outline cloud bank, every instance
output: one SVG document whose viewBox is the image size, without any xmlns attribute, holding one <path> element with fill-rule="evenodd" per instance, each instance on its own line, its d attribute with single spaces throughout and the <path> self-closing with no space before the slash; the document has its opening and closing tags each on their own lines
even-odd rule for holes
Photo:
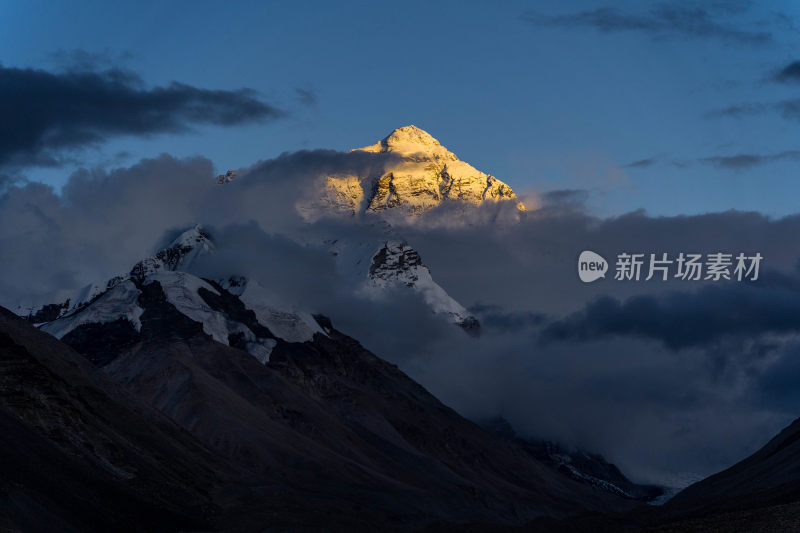
<svg viewBox="0 0 800 533">
<path fill-rule="evenodd" d="M 490 205 L 466 223 L 464 210 L 433 212 L 412 225 L 394 228 L 417 249 L 438 283 L 482 320 L 484 334 L 476 340 L 435 315 L 410 291 L 399 290 L 383 302 L 363 299 L 349 291 L 324 240 L 336 238 L 356 243 L 385 238 L 385 226 L 352 219 L 320 219 L 310 224 L 296 211 L 306 194 L 319 188 L 325 175 L 341 173 L 369 176 L 385 166 L 385 155 L 318 150 L 284 154 L 237 171 L 239 178 L 225 185 L 215 184 L 213 164 L 203 157 L 180 159 L 164 155 L 114 170 L 82 170 L 73 174 L 60 196 L 43 184 L 6 182 L 0 192 L 1 303 L 8 306 L 16 299 L 101 280 L 125 271 L 179 230 L 198 222 L 210 227 L 219 252 L 200 265 L 198 273 L 210 277 L 241 273 L 258 279 L 282 301 L 332 317 L 335 326 L 401 368 L 458 411 L 476 420 L 503 414 L 524 436 L 553 439 L 604 453 L 637 478 L 663 481 L 667 472 L 707 474 L 747 455 L 798 413 L 800 398 L 792 392 L 799 330 L 800 248 L 792 244 L 800 230 L 800 216 L 773 219 L 757 213 L 729 212 L 694 216 L 652 217 L 641 211 L 602 220 L 584 211 L 582 191 L 555 191 L 542 195 L 543 205 L 518 222 L 498 224 Z M 577 256 L 588 248 L 610 259 L 619 253 L 760 252 L 764 258 L 762 278 L 756 283 L 617 282 L 610 278 L 586 285 L 577 280 Z M 457 223 L 441 223 L 452 216 Z"/>
<path fill-rule="evenodd" d="M 259 99 L 254 91 L 246 89 L 232 91 L 203 89 L 176 82 L 164 87 L 147 88 L 141 79 L 133 73 L 114 68 L 101 71 L 70 69 L 64 72 L 50 72 L 46 70 L 0 66 L 0 157 L 0 166 L 58 166 L 70 159 L 71 151 L 100 143 L 112 137 L 124 135 L 145 136 L 162 133 L 186 132 L 196 125 L 208 124 L 225 126 L 277 119 L 285 114 L 280 109 Z M 95 63 L 94 57 L 80 57 L 79 67 L 87 68 Z"/>
</svg>

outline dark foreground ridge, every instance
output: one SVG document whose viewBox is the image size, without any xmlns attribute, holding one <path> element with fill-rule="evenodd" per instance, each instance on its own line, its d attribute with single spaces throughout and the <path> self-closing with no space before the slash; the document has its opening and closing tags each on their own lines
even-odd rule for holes
<svg viewBox="0 0 800 533">
<path fill-rule="evenodd" d="M 795 524 L 800 431 L 795 423 L 753 457 L 684 491 L 662 509 L 641 504 L 658 489 L 631 484 L 614 466 L 591 454 L 573 454 L 547 443 L 527 442 L 496 426 L 486 430 L 456 414 L 393 365 L 378 358 L 321 316 L 313 317 L 320 329 L 309 342 L 288 342 L 277 337 L 220 284 L 212 284 L 218 295 L 199 288 L 208 305 L 275 344 L 266 363 L 241 349 L 214 341 L 203 327 L 169 303 L 160 282 L 138 283 L 141 329 L 116 321 L 84 324 L 64 338 L 73 348 L 0 308 L 0 422 L 5 453 L 0 462 L 0 525 L 25 531 L 79 530 L 218 531 L 420 530 L 465 531 L 677 531 L 676 527 L 716 527 L 720 531 L 743 520 L 775 526 L 765 508 L 773 508 L 783 522 Z"/>
<path fill-rule="evenodd" d="M 215 507 L 208 493 L 225 477 L 225 470 L 212 455 L 167 418 L 125 393 L 92 367 L 88 362 L 55 338 L 38 331 L 5 309 L 0 308 L 0 448 L 0 526 L 24 531 L 173 531 L 183 529 L 202 529 L 212 524 Z"/>
<path fill-rule="evenodd" d="M 640 508 L 621 513 L 588 513 L 563 519 L 548 517 L 540 517 L 520 526 L 506 526 L 484 523 L 460 524 L 432 524 L 426 531 L 457 532 L 499 531 L 507 532 L 592 533 L 638 532 L 645 533 L 746 533 L 776 533 L 800 531 L 800 418 L 767 443 L 763 448 L 734 466 L 689 486 L 661 507 Z"/>
</svg>

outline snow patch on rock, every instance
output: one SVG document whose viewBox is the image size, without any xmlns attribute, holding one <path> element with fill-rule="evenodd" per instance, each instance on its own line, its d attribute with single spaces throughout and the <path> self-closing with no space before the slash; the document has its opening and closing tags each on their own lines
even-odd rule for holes
<svg viewBox="0 0 800 533">
<path fill-rule="evenodd" d="M 288 342 L 304 342 L 312 340 L 315 333 L 327 335 L 310 313 L 277 307 L 273 304 L 275 300 L 273 295 L 255 280 L 248 280 L 239 287 L 239 297 L 246 307 L 254 312 L 259 323 L 265 326 L 276 336 Z"/>
<path fill-rule="evenodd" d="M 199 289 L 203 288 L 219 296 L 219 292 L 206 282 L 190 274 L 183 272 L 171 272 L 166 271 L 153 273 L 143 283 L 147 285 L 155 281 L 159 282 L 167 299 L 177 310 L 191 319 L 202 324 L 204 332 L 209 335 L 215 340 L 224 344 L 228 344 L 228 336 L 230 332 L 227 318 L 221 313 L 212 309 L 199 294 Z"/>
<path fill-rule="evenodd" d="M 61 338 L 82 324 L 112 322 L 121 318 L 125 318 L 133 324 L 137 331 L 141 330 L 140 318 L 144 311 L 138 304 L 138 298 L 141 292 L 131 281 L 125 281 L 113 287 L 95 301 L 92 305 L 44 325 L 40 328 L 57 337 Z"/>
<path fill-rule="evenodd" d="M 434 313 L 447 315 L 453 322 L 462 325 L 468 322 L 476 321 L 463 306 L 447 294 L 445 290 L 434 281 L 428 268 L 423 264 L 418 252 L 405 242 L 399 241 L 388 241 L 373 255 L 368 274 L 368 281 L 364 284 L 362 291 L 368 294 L 380 295 L 381 290 L 392 285 L 405 285 L 421 295 L 426 303 Z"/>
</svg>

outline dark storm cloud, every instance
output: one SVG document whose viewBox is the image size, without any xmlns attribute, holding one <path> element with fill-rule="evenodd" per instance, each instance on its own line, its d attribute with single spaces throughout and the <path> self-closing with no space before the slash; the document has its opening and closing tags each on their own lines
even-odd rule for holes
<svg viewBox="0 0 800 533">
<path fill-rule="evenodd" d="M 657 296 L 649 295 L 637 296 L 624 301 L 608 296 L 599 298 L 588 304 L 584 309 L 547 326 L 541 334 L 544 341 L 586 340 L 615 336 L 631 336 L 658 340 L 671 350 L 710 345 L 725 337 L 750 338 L 769 333 L 800 332 L 800 293 L 795 291 L 735 284 L 724 286 L 707 286 L 695 292 L 674 292 Z"/>
<path fill-rule="evenodd" d="M 783 160 L 800 160 L 800 150 L 791 150 L 773 154 L 739 154 L 731 156 L 719 156 L 702 158 L 697 161 L 713 165 L 725 169 L 732 169 L 737 170 L 742 169 L 746 169 L 765 164 Z"/>
<path fill-rule="evenodd" d="M 560 15 L 547 15 L 531 12 L 522 15 L 523 19 L 537 26 L 569 28 L 591 28 L 605 33 L 620 32 L 640 32 L 656 37 L 688 37 L 714 39 L 726 42 L 753 45 L 762 45 L 772 41 L 771 33 L 763 31 L 753 31 L 737 27 L 718 20 L 722 16 L 730 15 L 730 11 L 713 7 L 695 7 L 675 2 L 660 4 L 643 13 L 627 13 L 615 8 L 606 7 Z"/>
<path fill-rule="evenodd" d="M 208 124 L 227 126 L 249 122 L 271 120 L 282 116 L 282 111 L 260 100 L 252 90 L 244 89 L 234 91 L 202 89 L 176 82 L 164 87 L 147 88 L 136 75 L 126 71 L 111 69 L 100 72 L 71 70 L 59 73 L 36 69 L 0 67 L 0 165 L 37 165 L 54 166 L 64 163 L 70 151 L 103 142 L 111 137 L 122 135 L 146 136 L 161 133 L 185 132 L 195 125 Z"/>
<path fill-rule="evenodd" d="M 773 81 L 784 83 L 795 83 L 800 82 L 800 61 L 793 61 L 772 76 Z"/>
</svg>

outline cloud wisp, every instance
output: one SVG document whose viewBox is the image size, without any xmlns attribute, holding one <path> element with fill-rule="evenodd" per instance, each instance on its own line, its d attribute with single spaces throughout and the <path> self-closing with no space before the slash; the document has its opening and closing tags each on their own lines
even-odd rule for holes
<svg viewBox="0 0 800 533">
<path fill-rule="evenodd" d="M 771 77 L 771 80 L 780 83 L 800 83 L 800 61 L 792 61 L 777 72 Z"/>
<path fill-rule="evenodd" d="M 660 161 L 656 158 L 649 158 L 625 165 L 626 168 L 637 168 L 641 169 L 651 167 L 658 164 L 670 164 L 678 168 L 686 168 L 694 164 L 710 165 L 722 170 L 733 171 L 743 171 L 769 164 L 784 161 L 800 161 L 800 150 L 786 150 L 775 153 L 741 153 L 730 155 L 700 157 L 693 160 L 680 160 L 676 159 Z"/>
<path fill-rule="evenodd" d="M 649 167 L 657 163 L 657 158 L 647 158 L 634 161 L 623 166 L 626 168 L 644 168 Z"/>
<path fill-rule="evenodd" d="M 558 15 L 546 15 L 535 12 L 528 12 L 523 15 L 522 19 L 536 26 L 575 29 L 594 29 L 603 33 L 630 32 L 643 33 L 655 38 L 684 38 L 715 39 L 723 42 L 757 46 L 772 42 L 773 38 L 771 32 L 746 30 L 720 20 L 731 14 L 729 10 L 689 6 L 677 2 L 660 4 L 643 13 L 630 13 L 611 7 L 605 7 Z"/>
<path fill-rule="evenodd" d="M 800 160 L 800 150 L 789 150 L 773 154 L 749 154 L 745 153 L 729 156 L 718 156 L 701 158 L 698 161 L 702 163 L 710 164 L 722 169 L 741 170 L 746 169 L 774 162 L 787 160 L 794 161 Z"/>
</svg>

